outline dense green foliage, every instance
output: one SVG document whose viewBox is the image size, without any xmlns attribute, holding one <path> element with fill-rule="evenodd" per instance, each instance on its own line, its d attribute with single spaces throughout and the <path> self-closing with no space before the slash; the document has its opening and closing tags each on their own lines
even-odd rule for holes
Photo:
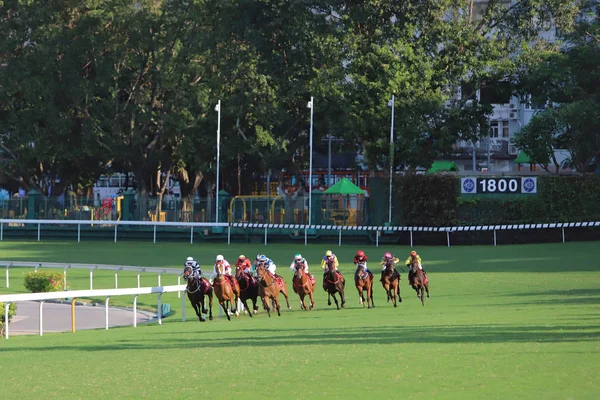
<svg viewBox="0 0 600 400">
<path fill-rule="evenodd" d="M 262 310 L 255 318 L 242 317 L 229 321 L 220 317 L 204 324 L 190 318 L 189 302 L 187 322 L 181 323 L 180 302 L 176 297 L 168 300 L 176 314 L 157 324 L 109 329 L 11 337 L 2 341 L 0 370 L 11 378 L 2 390 L 5 398 L 52 399 L 77 398 L 219 398 L 225 396 L 261 400 L 267 391 L 272 398 L 332 399 L 401 397 L 406 399 L 551 398 L 595 399 L 600 391 L 600 362 L 597 355 L 600 332 L 597 307 L 599 299 L 598 243 L 569 243 L 560 245 L 547 245 L 418 248 L 431 281 L 431 296 L 422 307 L 406 284 L 406 273 L 402 271 L 401 292 L 404 300 L 396 309 L 386 302 L 381 284 L 375 282 L 375 309 L 361 309 L 354 286 L 347 284 L 348 306 L 339 312 L 327 306 L 324 291 L 317 289 L 315 310 L 307 312 L 298 310 L 298 298 L 292 295 L 292 310 L 282 310 L 282 316 L 268 318 Z M 29 243 L 0 241 L 1 252 L 8 259 L 107 263 L 178 267 L 187 255 L 193 255 L 204 264 L 218 252 L 230 259 L 240 253 L 253 254 L 264 251 L 279 264 L 278 270 L 286 279 L 292 274 L 285 265 L 300 248 L 320 281 L 318 263 L 326 246 L 185 244 L 109 243 Z M 376 271 L 378 258 L 386 249 L 401 257 L 410 251 L 404 246 L 366 247 L 370 268 Z M 340 260 L 341 272 L 350 279 L 355 246 L 333 247 Z M 31 383 L 31 365 L 53 365 L 36 377 L 36 385 Z M 69 271 L 70 275 L 80 274 L 75 288 L 85 288 L 86 270 Z M 112 296 L 110 302 L 120 301 L 131 307 L 131 296 Z M 104 287 L 111 287 L 112 272 L 105 270 Z M 144 286 L 155 282 L 155 276 L 142 276 Z M 6 292 L 0 279 L 0 293 Z"/>
<path fill-rule="evenodd" d="M 460 177 L 449 174 L 438 175 L 415 175 L 396 178 L 393 183 L 393 223 L 400 225 L 425 226 L 441 226 L 485 224 L 526 223 L 592 221 L 600 221 L 600 176 L 538 176 L 538 195 L 460 195 L 459 188 Z M 371 224 L 384 224 L 388 192 L 383 179 L 373 179 L 374 183 L 371 189 Z"/>
<path fill-rule="evenodd" d="M 5 320 L 6 304 L 2 302 L 0 302 L 0 341 L 4 334 L 4 327 L 6 322 Z M 10 303 L 8 317 L 8 321 L 9 323 L 16 314 L 17 310 L 17 306 L 16 303 Z"/>
<path fill-rule="evenodd" d="M 523 56 L 533 59 L 549 46 L 537 36 L 549 20 L 569 33 L 580 10 L 577 2 L 550 0 L 468 2 L 452 0 L 386 1 L 369 2 L 333 1 L 230 0 L 217 3 L 198 1 L 191 2 L 106 0 L 92 1 L 59 0 L 49 3 L 7 0 L 0 1 L 0 161 L 4 174 L 27 188 L 59 194 L 70 184 L 77 190 L 89 188 L 102 172 L 120 171 L 135 174 L 138 193 L 163 195 L 168 174 L 179 180 L 183 198 L 189 202 L 202 181 L 210 194 L 215 186 L 216 103 L 222 99 L 221 159 L 224 189 L 234 194 L 253 181 L 245 178 L 268 171 L 305 169 L 308 161 L 308 99 L 315 97 L 315 143 L 330 133 L 347 138 L 341 147 L 362 151 L 371 167 L 389 164 L 389 108 L 385 107 L 392 94 L 396 95 L 396 165 L 428 167 L 434 158 L 450 151 L 457 140 L 474 140 L 487 134 L 488 102 L 467 102 L 472 93 L 455 96 L 462 81 L 474 88 L 489 82 L 513 78 L 523 64 Z M 530 45 L 531 52 L 520 51 Z"/>
</svg>

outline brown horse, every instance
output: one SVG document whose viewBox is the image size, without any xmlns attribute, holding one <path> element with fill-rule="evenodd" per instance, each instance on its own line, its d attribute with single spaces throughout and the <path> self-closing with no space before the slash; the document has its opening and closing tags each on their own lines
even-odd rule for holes
<svg viewBox="0 0 600 400">
<path fill-rule="evenodd" d="M 240 313 L 236 310 L 237 300 L 239 296 L 239 284 L 234 280 L 233 286 L 226 275 L 224 275 L 224 266 L 222 262 L 217 262 L 215 270 L 217 274 L 213 281 L 214 292 L 220 304 L 226 315 L 228 320 L 230 320 L 230 312 L 235 314 L 237 318 Z M 229 303 L 230 308 L 226 306 L 225 302 Z"/>
<path fill-rule="evenodd" d="M 363 295 L 366 291 L 367 300 L 366 301 L 368 308 L 375 307 L 373 300 L 372 288 L 373 284 L 373 274 L 369 271 L 366 270 L 364 263 L 359 263 L 355 275 L 355 285 L 358 291 L 360 303 L 365 307 L 365 299 Z"/>
<path fill-rule="evenodd" d="M 293 278 L 293 290 L 300 296 L 301 309 L 306 310 L 313 309 L 314 305 L 314 293 L 315 285 L 312 281 L 310 276 L 304 272 L 304 266 L 300 265 L 295 265 L 295 272 Z M 310 303 L 309 308 L 306 307 L 304 299 L 307 294 L 310 299 Z"/>
<path fill-rule="evenodd" d="M 248 313 L 251 318 L 253 314 L 257 314 L 258 308 L 257 302 L 258 294 L 258 283 L 254 277 L 245 273 L 242 267 L 236 265 L 236 279 L 238 282 L 240 289 L 240 299 Z M 251 312 L 248 306 L 247 301 L 249 298 L 253 304 L 253 309 Z"/>
<path fill-rule="evenodd" d="M 344 297 L 345 280 L 336 270 L 334 265 L 334 259 L 329 259 L 327 262 L 327 271 L 324 278 L 324 287 L 328 293 L 328 305 L 331 306 L 331 296 L 334 300 L 338 310 L 340 309 L 340 305 L 336 297 L 336 293 L 340 293 L 341 304 L 341 308 L 345 308 L 345 295 Z"/>
<path fill-rule="evenodd" d="M 269 301 L 272 300 L 277 311 L 278 316 L 280 316 L 280 307 L 278 297 L 280 291 L 285 297 L 288 309 L 292 309 L 289 303 L 287 285 L 281 276 L 280 278 L 282 285 L 280 286 L 274 276 L 265 268 L 263 263 L 260 263 L 257 267 L 257 276 L 259 283 L 258 295 L 262 298 L 263 304 L 270 318 L 271 307 Z"/>
<path fill-rule="evenodd" d="M 398 298 L 398 302 L 402 302 L 402 299 L 400 295 L 400 286 L 399 284 L 400 276 L 395 269 L 393 260 L 388 260 L 384 262 L 385 268 L 383 273 L 382 282 L 382 286 L 386 292 L 388 299 L 388 303 L 391 299 L 393 301 L 394 307 L 397 307 L 396 296 L 397 294 Z"/>
<path fill-rule="evenodd" d="M 205 319 L 202 314 L 209 313 L 209 320 L 213 320 L 212 311 L 213 289 L 209 281 L 204 278 L 200 279 L 193 276 L 191 267 L 186 266 L 184 270 L 184 278 L 187 282 L 186 290 L 188 298 L 198 317 L 200 322 L 205 322 Z M 208 296 L 209 300 L 209 311 L 205 307 L 205 296 Z"/>
<path fill-rule="evenodd" d="M 422 270 L 421 270 L 419 261 L 415 259 L 412 262 L 411 266 L 411 270 L 412 276 L 408 279 L 412 278 L 410 283 L 412 287 L 416 292 L 418 297 L 421 301 L 424 307 L 424 291 L 428 292 L 427 293 L 427 297 L 430 297 L 429 293 L 428 282 Z"/>
</svg>

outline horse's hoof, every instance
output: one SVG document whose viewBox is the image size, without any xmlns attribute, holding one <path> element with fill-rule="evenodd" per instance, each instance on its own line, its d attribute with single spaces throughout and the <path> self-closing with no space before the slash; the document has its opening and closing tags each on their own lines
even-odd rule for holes
<svg viewBox="0 0 600 400">
<path fill-rule="evenodd" d="M 257 314 L 257 310 L 253 310 L 253 314 L 257 315 L 255 314 Z"/>
<path fill-rule="evenodd" d="M 291 310 L 292 308 L 292 306 L 288 306 L 288 309 Z"/>
<path fill-rule="evenodd" d="M 211 317 L 210 315 L 209 320 L 211 320 L 212 322 L 213 318 L 212 315 Z"/>
<path fill-rule="evenodd" d="M 240 315 L 238 311 L 236 311 L 235 314 L 236 317 L 240 317 L 238 316 Z"/>
<path fill-rule="evenodd" d="M 397 306 L 397 304 L 395 302 L 394 305 L 395 309 Z"/>
<path fill-rule="evenodd" d="M 208 312 L 208 310 L 207 309 L 203 309 L 202 313 L 205 314 L 209 313 Z"/>
</svg>

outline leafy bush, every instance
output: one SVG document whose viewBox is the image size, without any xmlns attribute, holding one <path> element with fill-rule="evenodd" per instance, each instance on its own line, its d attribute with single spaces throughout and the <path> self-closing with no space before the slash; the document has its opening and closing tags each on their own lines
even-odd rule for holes
<svg viewBox="0 0 600 400">
<path fill-rule="evenodd" d="M 6 324 L 5 317 L 5 303 L 0 303 L 0 336 L 4 336 L 5 322 Z M 8 318 L 9 322 L 11 321 L 14 315 L 16 315 L 17 308 L 15 302 L 11 303 L 10 302 Z"/>
<path fill-rule="evenodd" d="M 37 272 L 30 272 L 25 275 L 25 280 L 24 285 L 26 289 L 34 293 L 45 292 L 63 291 L 63 278 L 62 274 L 56 272 L 40 271 Z"/>
</svg>

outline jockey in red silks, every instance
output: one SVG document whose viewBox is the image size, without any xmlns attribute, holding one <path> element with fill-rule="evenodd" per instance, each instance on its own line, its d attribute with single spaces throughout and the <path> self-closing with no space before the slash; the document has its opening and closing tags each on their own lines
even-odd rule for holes
<svg viewBox="0 0 600 400">
<path fill-rule="evenodd" d="M 392 252 L 386 252 L 383 257 L 382 260 L 382 266 L 381 277 L 380 281 L 383 282 L 384 273 L 386 269 L 386 266 L 391 263 L 391 267 L 395 267 L 395 264 L 399 262 L 399 259 L 395 257 L 390 253 Z M 394 269 L 394 274 L 398 274 L 398 279 L 399 277 L 399 273 Z"/>
<path fill-rule="evenodd" d="M 370 274 L 372 273 L 368 270 L 367 265 L 368 258 L 364 251 L 363 250 L 359 250 L 355 256 L 353 261 L 356 267 L 355 276 L 356 279 L 358 275 L 358 270 L 360 266 L 363 266 L 366 273 Z"/>
<path fill-rule="evenodd" d="M 247 274 L 248 275 L 252 276 L 252 264 L 250 260 L 243 255 L 240 255 L 237 260 L 235 266 L 241 268 L 243 272 Z"/>
</svg>

